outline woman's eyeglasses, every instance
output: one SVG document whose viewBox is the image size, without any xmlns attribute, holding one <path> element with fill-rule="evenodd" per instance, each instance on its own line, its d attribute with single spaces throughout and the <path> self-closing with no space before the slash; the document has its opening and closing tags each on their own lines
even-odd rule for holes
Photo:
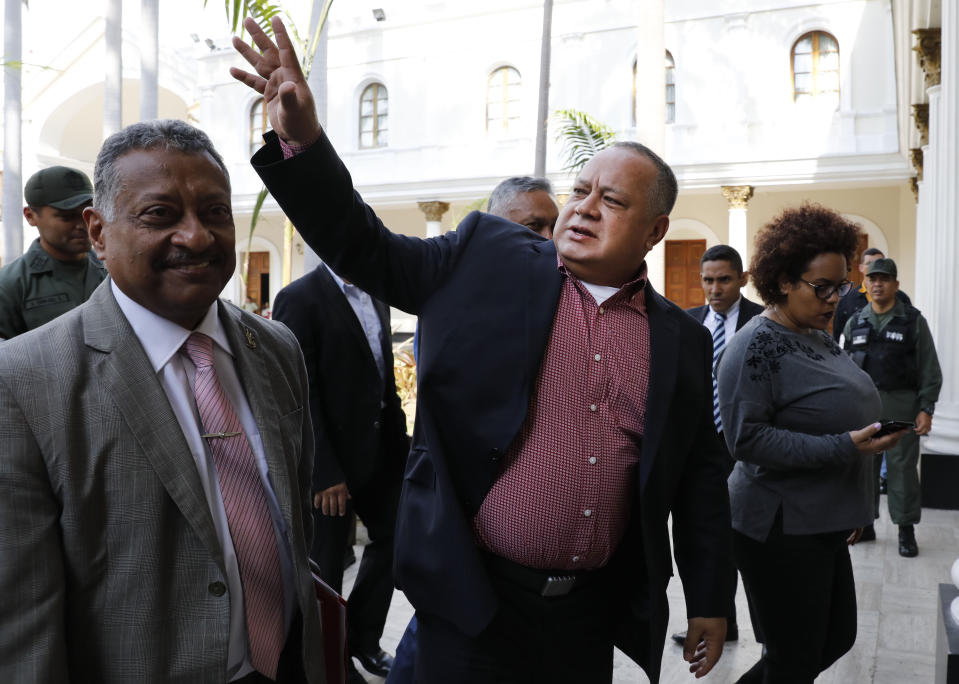
<svg viewBox="0 0 959 684">
<path fill-rule="evenodd" d="M 816 284 L 800 279 L 802 281 L 814 289 L 815 296 L 822 300 L 827 300 L 838 292 L 839 296 L 843 297 L 851 290 L 853 283 L 848 280 L 844 280 L 836 284 Z"/>
</svg>

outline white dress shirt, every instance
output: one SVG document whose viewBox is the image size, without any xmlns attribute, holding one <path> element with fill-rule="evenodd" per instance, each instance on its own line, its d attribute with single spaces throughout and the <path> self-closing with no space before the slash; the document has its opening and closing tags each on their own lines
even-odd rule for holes
<svg viewBox="0 0 959 684">
<path fill-rule="evenodd" d="M 728 344 L 730 339 L 736 334 L 738 318 L 742 296 L 726 311 L 725 326 L 725 343 Z M 709 330 L 711 335 L 714 334 L 720 320 L 717 316 L 713 308 L 709 306 L 703 325 Z"/>
<path fill-rule="evenodd" d="M 364 291 L 354 285 L 348 284 L 327 266 L 324 264 L 343 293 L 354 312 L 363 330 L 380 374 L 381 379 L 385 377 L 385 361 L 382 350 L 382 337 L 384 333 L 371 296 Z"/>
<path fill-rule="evenodd" d="M 195 462 L 223 553 L 230 604 L 230 628 L 227 669 L 227 681 L 238 679 L 255 670 L 250 663 L 242 587 L 235 553 L 212 456 L 200 433 L 200 420 L 193 391 L 194 365 L 185 354 L 178 353 L 192 332 L 202 332 L 214 340 L 214 367 L 218 378 L 237 414 L 251 446 L 265 491 L 268 506 L 277 540 L 284 590 L 284 620 L 288 632 L 296 601 L 292 554 L 287 538 L 286 525 L 269 477 L 267 462 L 256 423 L 234 366 L 232 351 L 217 314 L 218 302 L 214 302 L 199 325 L 191 331 L 148 310 L 128 297 L 111 281 L 113 294 L 147 355 L 175 414 Z"/>
</svg>

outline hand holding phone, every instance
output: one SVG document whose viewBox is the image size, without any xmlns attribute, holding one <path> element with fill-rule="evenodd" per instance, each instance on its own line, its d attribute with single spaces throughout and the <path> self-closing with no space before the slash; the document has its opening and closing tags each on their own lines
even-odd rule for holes
<svg viewBox="0 0 959 684">
<path fill-rule="evenodd" d="M 910 421 L 887 420 L 881 422 L 881 427 L 873 436 L 873 438 L 879 438 L 902 430 L 915 428 L 915 423 Z"/>
</svg>

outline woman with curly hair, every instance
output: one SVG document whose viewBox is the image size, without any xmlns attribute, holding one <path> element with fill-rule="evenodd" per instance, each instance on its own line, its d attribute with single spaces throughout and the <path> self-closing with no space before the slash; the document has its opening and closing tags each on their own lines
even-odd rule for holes
<svg viewBox="0 0 959 684">
<path fill-rule="evenodd" d="M 739 682 L 809 683 L 852 647 L 856 634 L 856 598 L 848 545 L 856 542 L 863 527 L 873 522 L 873 454 L 894 445 L 901 433 L 877 438 L 880 398 L 869 376 L 858 368 L 826 332 L 838 300 L 851 286 L 845 275 L 858 243 L 859 228 L 829 209 L 809 204 L 785 211 L 765 226 L 758 236 L 749 274 L 768 309 L 745 325 L 728 344 L 717 370 L 721 417 L 728 448 L 737 462 L 729 481 L 735 556 L 758 628 L 765 641 L 764 655 Z"/>
</svg>

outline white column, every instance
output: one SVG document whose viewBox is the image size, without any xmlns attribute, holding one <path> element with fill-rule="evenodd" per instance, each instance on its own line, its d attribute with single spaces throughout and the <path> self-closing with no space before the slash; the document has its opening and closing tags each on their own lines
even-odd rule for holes
<svg viewBox="0 0 959 684">
<path fill-rule="evenodd" d="M 158 118 L 158 22 L 159 0 L 141 0 L 141 16 L 140 75 L 140 120 L 144 121 Z"/>
<path fill-rule="evenodd" d="M 748 203 L 753 194 L 754 187 L 746 185 L 741 186 L 722 186 L 721 191 L 728 204 L 728 245 L 734 248 L 740 254 L 745 268 L 748 269 L 749 260 L 747 230 L 747 217 Z"/>
<path fill-rule="evenodd" d="M 449 209 L 449 203 L 440 201 L 421 201 L 417 203 L 419 209 L 425 214 L 426 220 L 426 237 L 435 237 L 440 235 L 442 231 L 442 217 Z"/>
<path fill-rule="evenodd" d="M 955 340 L 959 325 L 955 300 L 959 287 L 956 265 L 959 260 L 959 241 L 956 234 L 959 221 L 959 109 L 959 8 L 955 2 L 943 2 L 941 22 L 941 85 L 933 106 L 934 88 L 930 88 L 930 152 L 933 157 L 934 168 L 926 167 L 925 178 L 935 175 L 936 190 L 934 199 L 937 214 L 927 227 L 932 240 L 925 245 L 926 253 L 917 252 L 917 260 L 932 272 L 935 293 L 928 304 L 920 304 L 932 330 L 943 373 L 944 383 L 934 419 L 932 432 L 924 447 L 925 451 L 959 455 L 959 356 Z"/>
<path fill-rule="evenodd" d="M 936 273 L 932 265 L 933 256 L 936 252 L 937 228 L 940 222 L 942 178 L 938 165 L 940 159 L 939 146 L 942 135 L 941 126 L 941 85 L 935 85 L 927 89 L 929 108 L 929 130 L 928 143 L 921 148 L 923 153 L 921 169 L 915 169 L 920 178 L 917 212 L 916 259 L 915 269 L 916 277 L 914 303 L 928 317 L 930 312 L 939 306 L 940 292 L 936 282 Z"/>
<path fill-rule="evenodd" d="M 3 253 L 0 265 L 5 265 L 24 253 L 23 220 L 21 210 L 23 206 L 22 186 L 21 111 L 22 96 L 21 83 L 21 68 L 14 63 L 21 61 L 22 41 L 21 0 L 6 0 L 4 7 L 4 59 L 6 63 L 3 68 L 4 90 L 4 132 L 2 198 Z"/>
<path fill-rule="evenodd" d="M 104 139 L 122 128 L 122 0 L 106 0 L 105 49 L 104 109 L 103 130 Z"/>
<path fill-rule="evenodd" d="M 664 155 L 665 135 L 665 57 L 663 0 L 643 0 L 635 3 L 637 19 L 637 34 L 636 119 L 636 139 L 660 155 Z"/>
</svg>

